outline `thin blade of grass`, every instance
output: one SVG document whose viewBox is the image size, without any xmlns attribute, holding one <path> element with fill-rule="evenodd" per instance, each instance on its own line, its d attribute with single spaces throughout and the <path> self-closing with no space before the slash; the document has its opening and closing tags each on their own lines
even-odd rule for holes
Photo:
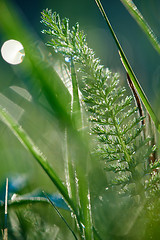
<svg viewBox="0 0 160 240">
<path fill-rule="evenodd" d="M 0 29 L 7 37 L 12 38 L 18 39 L 24 46 L 26 55 L 23 63 L 22 64 L 22 70 L 24 74 L 31 72 L 33 73 L 39 83 L 42 90 L 54 112 L 63 129 L 65 128 L 69 129 L 70 135 L 72 139 L 72 144 L 74 141 L 74 148 L 78 147 L 80 155 L 79 156 L 83 155 L 82 157 L 85 162 L 86 156 L 86 152 L 88 155 L 88 150 L 86 142 L 74 126 L 75 124 L 74 116 L 71 117 L 70 110 L 71 100 L 71 96 L 65 86 L 56 72 L 47 61 L 42 61 L 38 56 L 37 58 L 38 52 L 32 47 L 33 43 L 37 40 L 33 32 L 28 30 L 22 20 L 17 13 L 16 8 L 2 0 L 0 3 Z M 0 114 L 5 124 L 7 124 L 20 141 L 29 151 L 34 157 L 44 170 L 58 189 L 70 207 L 73 212 L 76 216 L 81 234 L 83 234 L 81 222 L 76 206 L 69 196 L 67 189 L 54 171 L 43 156 L 41 155 L 32 141 L 26 133 L 2 107 L 0 107 Z M 83 176 L 84 170 L 82 165 L 80 169 L 81 173 L 81 176 Z M 47 50 L 44 47 L 44 53 L 48 54 Z M 83 193 L 83 188 L 81 192 Z M 32 78 L 31 83 L 32 85 Z"/>
<path fill-rule="evenodd" d="M 152 44 L 153 46 L 160 55 L 160 44 L 157 38 L 157 37 L 149 25 L 146 21 L 141 13 L 136 6 L 132 0 L 120 0 L 126 8 L 136 21 L 144 32 L 145 32 L 146 35 Z"/>
<path fill-rule="evenodd" d="M 40 203 L 45 205 L 45 204 L 49 202 L 46 199 L 42 194 L 42 191 L 38 190 L 23 195 L 19 195 L 15 193 L 14 193 L 8 201 L 8 208 L 17 207 L 22 205 L 26 205 L 31 203 L 32 204 L 36 204 Z M 67 211 L 71 211 L 71 210 L 66 203 L 61 195 L 53 194 L 48 194 L 48 195 L 54 203 L 57 208 L 59 208 L 63 209 Z M 5 204 L 3 201 L 0 201 L 0 209 L 3 209 Z M 11 193 L 9 192 L 8 194 L 10 195 Z"/>
<path fill-rule="evenodd" d="M 160 123 L 150 104 L 148 100 L 139 83 L 137 79 L 132 70 L 128 64 L 128 61 L 127 63 L 126 59 L 123 54 L 122 55 L 120 51 L 119 52 L 120 57 L 125 69 L 133 83 L 143 103 L 146 109 L 154 123 L 156 127 L 160 134 Z"/>
<path fill-rule="evenodd" d="M 108 26 L 114 40 L 116 44 L 119 51 L 120 56 L 123 64 L 129 76 L 133 83 L 135 88 L 136 88 L 137 92 L 139 95 L 145 107 L 154 123 L 156 127 L 160 134 L 160 123 L 149 102 L 140 84 L 133 71 L 125 54 L 122 48 L 114 31 L 111 25 L 107 16 L 101 3 L 100 0 L 95 0 L 96 4 L 97 2 L 98 7 Z"/>
<path fill-rule="evenodd" d="M 78 192 L 76 180 L 76 162 L 74 158 L 73 160 L 73 155 L 72 153 L 73 149 L 71 148 L 72 144 L 72 138 L 70 133 L 68 132 L 71 130 L 66 128 L 65 131 L 65 168 L 66 180 L 69 194 L 72 198 L 76 205 L 78 206 L 79 202 L 78 196 Z M 79 95 L 78 90 L 78 86 L 75 69 L 74 68 L 73 60 L 71 59 L 70 63 L 71 73 L 72 86 L 71 99 L 72 97 L 71 106 L 71 110 L 70 108 L 72 120 L 74 121 L 75 128 L 77 129 L 80 127 L 79 125 L 81 121 L 80 106 Z"/>
<path fill-rule="evenodd" d="M 134 86 L 127 72 L 127 81 L 130 88 L 133 94 L 135 100 L 135 104 L 136 104 L 138 108 L 139 116 L 142 117 L 144 116 L 143 111 L 142 105 L 136 90 L 134 87 Z M 141 121 L 142 127 L 145 123 L 145 120 L 144 119 Z M 145 132 L 144 135 L 145 137 Z"/>
<path fill-rule="evenodd" d="M 79 202 L 78 198 L 77 197 L 77 192 L 78 192 L 77 188 L 76 177 L 75 162 L 73 158 L 72 153 L 73 149 L 71 147 L 71 142 L 70 137 L 68 133 L 69 129 L 65 129 L 64 149 L 64 153 L 65 167 L 65 172 L 66 184 L 69 196 L 71 197 L 76 207 L 78 208 Z"/>
<path fill-rule="evenodd" d="M 42 191 L 44 195 L 48 200 L 55 210 L 60 217 L 66 225 L 73 235 L 76 240 L 78 240 L 78 239 L 75 234 L 74 232 L 67 222 L 58 209 L 48 195 L 43 191 Z"/>
<path fill-rule="evenodd" d="M 71 59 L 71 70 L 72 86 L 72 104 L 71 109 L 72 113 L 72 117 L 74 116 L 76 128 L 79 129 L 82 127 L 82 121 L 80 101 L 79 90 L 77 78 L 74 64 L 73 59 Z"/>
<path fill-rule="evenodd" d="M 7 224 L 8 212 L 8 178 L 6 178 L 6 184 L 5 199 L 5 208 L 4 223 L 4 228 L 3 232 L 4 236 L 3 234 L 3 240 L 8 240 L 8 228 Z"/>
<path fill-rule="evenodd" d="M 0 117 L 2 121 L 6 124 L 17 138 L 23 145 L 32 155 L 41 166 L 51 180 L 55 185 L 66 201 L 73 212 L 76 216 L 80 226 L 81 226 L 76 207 L 75 207 L 73 202 L 69 196 L 66 188 L 59 177 L 53 169 L 48 162 L 46 157 L 44 155 L 39 149 L 33 142 L 32 140 L 23 129 L 7 112 L 1 105 L 0 108 Z"/>
<path fill-rule="evenodd" d="M 93 229 L 91 209 L 90 198 L 89 189 L 89 185 L 87 177 L 87 163 L 89 159 L 88 156 L 88 152 L 85 153 L 85 155 L 81 154 L 82 149 L 80 145 L 76 147 L 76 151 L 77 153 L 75 156 L 71 151 L 71 146 L 73 146 L 73 139 L 72 134 L 69 130 L 68 133 L 68 143 L 69 148 L 68 150 L 70 158 L 69 165 L 68 170 L 69 168 L 69 173 L 70 177 L 74 176 L 73 177 L 70 182 L 72 196 L 76 201 L 78 206 L 79 203 L 79 209 L 82 223 L 84 226 L 83 230 L 84 232 L 84 238 L 89 240 L 93 239 Z M 81 135 L 86 134 L 83 132 L 84 126 L 83 128 L 82 110 L 80 95 L 77 76 L 73 59 L 71 59 L 71 68 L 72 90 L 72 96 L 71 111 L 71 115 L 73 118 L 74 123 L 75 127 L 80 133 Z"/>
</svg>

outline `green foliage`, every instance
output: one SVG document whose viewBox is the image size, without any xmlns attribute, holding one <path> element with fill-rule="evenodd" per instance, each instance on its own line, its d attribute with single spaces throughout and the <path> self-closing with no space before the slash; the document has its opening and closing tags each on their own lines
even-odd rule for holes
<svg viewBox="0 0 160 240">
<path fill-rule="evenodd" d="M 0 105 L 0 116 L 3 121 L 20 141 L 39 164 L 61 194 L 62 205 L 55 207 L 56 203 L 55 195 L 43 198 L 40 193 L 34 195 L 34 193 L 17 195 L 12 194 L 8 205 L 9 209 L 9 220 L 10 236 L 14 239 L 36 239 L 37 235 L 41 239 L 66 239 L 77 238 L 86 240 L 105 239 L 150 239 L 157 223 L 160 221 L 159 212 L 159 192 L 160 180 L 158 170 L 160 163 L 155 157 L 156 147 L 151 134 L 147 133 L 148 129 L 144 124 L 144 116 L 138 115 L 139 107 L 134 104 L 133 97 L 127 96 L 125 88 L 121 86 L 118 75 L 101 65 L 100 59 L 96 57 L 94 51 L 88 46 L 85 34 L 79 28 L 79 23 L 70 28 L 68 19 L 60 19 L 59 15 L 47 9 L 42 12 L 42 22 L 48 28 L 42 32 L 52 37 L 47 44 L 57 53 L 64 56 L 66 63 L 60 63 L 68 73 L 67 81 L 72 88 L 68 90 L 66 83 L 61 77 L 61 72 L 51 66 L 53 62 L 53 58 L 43 60 L 39 58 L 37 51 L 31 51 L 27 41 L 24 36 L 29 36 L 29 42 L 34 40 L 24 28 L 23 32 L 28 33 L 20 36 L 26 45 L 27 69 L 33 69 L 39 82 L 38 86 L 52 109 L 51 116 L 59 122 L 60 133 L 63 139 L 62 146 L 64 153 L 64 170 L 61 165 L 63 180 L 28 134 L 5 108 Z M 55 226 L 51 229 L 51 225 L 43 222 L 37 213 L 23 209 L 15 212 L 14 208 L 24 205 L 35 204 L 45 205 L 48 199 L 60 216 L 59 221 L 63 220 L 68 229 L 69 234 L 63 233 L 58 235 L 59 228 Z M 21 26 L 17 27 L 10 13 L 3 2 L 3 12 L 0 16 L 1 22 L 0 27 L 4 29 L 11 29 L 16 36 L 16 31 L 21 32 Z M 120 54 L 124 65 L 130 69 L 122 50 Z M 7 22 L 3 13 L 7 12 L 12 25 Z M 70 211 L 61 213 L 57 210 L 59 206 Z M 48 56 L 48 52 L 44 49 L 44 56 Z M 2 198 L 1 208 L 5 205 Z M 46 207 L 40 210 L 46 211 Z M 45 232 L 48 227 L 49 233 Z"/>
<path fill-rule="evenodd" d="M 160 162 L 154 158 L 154 163 L 150 163 L 150 157 L 156 150 L 155 146 L 151 144 L 151 138 L 146 136 L 146 127 L 144 124 L 144 116 L 139 116 L 139 106 L 135 107 L 132 97 L 128 97 L 125 92 L 125 88 L 120 86 L 118 74 L 114 74 L 110 71 L 102 66 L 99 59 L 95 57 L 94 51 L 88 47 L 84 33 L 79 28 L 78 23 L 69 30 L 69 20 L 65 19 L 61 20 L 58 14 L 47 9 L 42 14 L 42 21 L 49 29 L 42 31 L 52 37 L 46 45 L 53 47 L 54 51 L 63 55 L 66 61 L 74 64 L 78 81 L 79 88 L 80 88 L 90 124 L 90 131 L 95 137 L 95 146 L 92 150 L 97 159 L 101 160 L 100 163 L 107 175 L 106 188 L 108 192 L 107 196 L 115 194 L 115 198 L 119 201 L 117 208 L 118 214 L 121 214 L 121 209 L 126 216 L 118 227 L 120 236 L 127 233 L 130 237 L 135 226 L 135 220 L 139 223 L 143 217 L 145 223 L 144 232 L 147 225 L 146 220 L 151 208 L 154 207 L 150 202 L 154 194 L 158 191 L 159 181 L 159 174 L 156 172 Z M 112 201 L 108 200 L 106 209 L 111 207 L 113 212 L 117 211 L 110 206 Z M 98 214 L 96 210 L 96 214 L 93 218 L 95 222 Z M 116 239 L 112 231 L 111 237 Z M 70 71 L 70 66 L 68 63 L 68 71 Z M 140 213 L 143 213 L 140 219 Z M 115 202 L 114 206 L 118 203 Z M 149 227 L 152 220 L 148 225 Z"/>
<path fill-rule="evenodd" d="M 127 73 L 130 77 L 131 80 L 134 85 L 135 88 L 141 99 L 141 100 L 149 114 L 157 129 L 160 133 L 160 123 L 156 115 L 151 106 L 149 101 L 146 96 L 135 74 L 121 46 L 109 20 L 103 7 L 100 0 L 95 0 L 101 13 L 105 20 L 113 38 L 117 46 L 122 63 Z M 155 38 L 154 41 L 152 38 L 154 37 L 152 33 L 150 32 L 150 39 L 152 39 L 152 42 L 156 43 L 157 46 L 156 47 L 158 50 L 158 41 L 157 43 Z M 141 23 L 143 26 L 145 23 L 146 22 Z M 151 30 L 147 29 L 147 33 Z M 132 5 L 132 3 L 130 0 L 130 4 Z M 122 1 L 125 2 L 127 1 Z M 133 8 L 135 9 L 134 6 Z"/>
<path fill-rule="evenodd" d="M 114 74 L 100 64 L 100 60 L 96 58 L 93 50 L 89 48 L 86 41 L 86 37 L 83 32 L 79 30 L 79 25 L 77 24 L 69 30 L 69 20 L 65 19 L 61 20 L 58 14 L 54 13 L 50 10 L 47 10 L 42 13 L 42 21 L 49 29 L 42 32 L 48 34 L 53 38 L 46 44 L 54 48 L 55 52 L 59 52 L 66 58 L 73 59 L 79 80 L 82 79 L 83 83 L 79 83 L 82 87 L 83 99 L 86 104 L 86 108 L 89 113 L 89 119 L 91 123 L 91 132 L 97 136 L 98 144 L 97 151 L 99 158 L 104 160 L 106 165 L 105 168 L 106 171 L 115 173 L 110 184 L 113 185 L 121 185 L 121 189 L 127 191 L 130 189 L 129 184 L 134 185 L 134 194 L 139 194 L 139 185 L 144 186 L 146 172 L 152 172 L 147 160 L 152 152 L 152 146 L 149 147 L 150 138 L 144 138 L 144 126 L 142 123 L 145 117 L 138 116 L 137 107 L 134 107 L 132 97 L 125 96 L 125 89 L 119 85 L 119 78 L 118 74 Z"/>
</svg>

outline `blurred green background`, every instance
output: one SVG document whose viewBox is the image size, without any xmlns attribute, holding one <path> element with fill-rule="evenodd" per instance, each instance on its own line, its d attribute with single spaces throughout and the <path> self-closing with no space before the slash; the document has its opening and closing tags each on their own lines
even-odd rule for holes
<svg viewBox="0 0 160 240">
<path fill-rule="evenodd" d="M 69 1 L 61 0 L 58 1 L 54 0 L 37 0 L 33 1 L 29 0 L 28 1 L 14 0 L 12 2 L 16 4 L 29 23 L 34 29 L 40 38 L 44 39 L 44 36 L 39 32 L 44 28 L 40 23 L 40 13 L 43 9 L 48 8 L 59 13 L 61 17 L 69 17 L 71 25 L 80 22 L 81 29 L 84 29 L 90 46 L 95 50 L 97 56 L 101 58 L 104 65 L 115 71 L 123 72 L 116 47 L 111 37 L 110 32 L 106 29 L 106 25 L 98 9 L 94 0 L 83 0 L 79 1 L 67 0 Z M 154 103 L 155 98 L 159 99 L 159 90 L 160 63 L 158 53 L 154 50 L 143 32 L 132 18 L 119 0 L 102 0 L 102 3 L 107 13 L 111 23 L 124 49 L 133 68 L 149 99 Z M 135 0 L 134 2 L 158 37 L 160 32 L 160 4 L 159 0 Z"/>
</svg>

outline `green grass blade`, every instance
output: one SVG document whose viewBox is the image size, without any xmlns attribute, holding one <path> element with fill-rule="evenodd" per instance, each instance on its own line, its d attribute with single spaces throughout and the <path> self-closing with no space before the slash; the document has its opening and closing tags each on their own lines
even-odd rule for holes
<svg viewBox="0 0 160 240">
<path fill-rule="evenodd" d="M 4 223 L 3 238 L 4 240 L 8 240 L 8 178 L 6 178 L 6 184 L 5 199 L 5 206 L 4 219 Z"/>
<path fill-rule="evenodd" d="M 73 156 L 72 141 L 73 140 L 72 131 L 71 129 L 66 129 L 65 132 L 65 161 L 66 165 L 65 170 L 66 178 L 68 189 L 69 194 L 72 198 L 76 206 L 78 207 L 79 203 L 78 194 L 78 188 L 76 178 L 76 166 L 77 162 Z M 74 123 L 73 123 L 76 129 L 80 128 L 79 127 L 79 122 L 81 121 L 80 110 L 80 104 L 79 99 L 78 86 L 76 74 L 74 67 L 73 60 L 71 59 L 70 63 L 71 73 L 72 87 L 72 91 L 71 95 L 72 95 L 71 107 L 70 112 L 71 110 L 71 116 Z"/>
<path fill-rule="evenodd" d="M 144 18 L 132 0 L 121 0 L 121 1 L 126 8 L 136 21 L 144 32 L 145 32 L 146 35 L 152 44 L 153 46 L 160 55 L 160 44 L 157 38 L 157 37 L 153 31 Z"/>
<path fill-rule="evenodd" d="M 8 207 L 13 207 L 30 204 L 30 203 L 32 204 L 43 203 L 41 204 L 49 203 L 47 199 L 46 199 L 42 193 L 42 191 L 38 189 L 39 190 L 35 190 L 32 192 L 30 192 L 26 194 L 22 194 L 22 195 L 16 193 L 18 192 L 15 191 L 11 192 L 10 190 L 8 193 L 8 197 L 9 195 L 8 202 Z M 67 211 L 71 211 L 71 210 L 66 203 L 61 195 L 53 194 L 48 194 L 47 192 L 47 194 L 54 203 L 57 208 L 60 208 Z M 1 198 L 0 203 L 0 209 L 4 209 L 5 203 L 3 199 L 4 198 Z M 11 190 L 12 186 L 12 178 L 10 181 L 9 187 Z"/>
<path fill-rule="evenodd" d="M 20 67 L 24 74 L 28 75 L 28 73 L 32 73 L 33 79 L 30 79 L 32 86 L 34 77 L 37 82 L 37 86 L 43 89 L 43 93 L 48 101 L 53 110 L 60 122 L 64 125 L 64 122 L 69 125 L 72 125 L 69 111 L 68 110 L 71 101 L 71 97 L 67 89 L 55 70 L 52 66 L 47 57 L 49 53 L 48 52 L 42 43 L 41 44 L 42 49 L 45 61 L 42 58 L 38 48 L 36 48 L 35 43 L 40 41 L 35 34 L 32 29 L 27 27 L 23 18 L 22 20 L 18 15 L 18 10 L 13 6 L 9 4 L 2 0 L 0 3 L 0 32 L 9 39 L 15 39 L 19 41 L 23 44 L 25 51 L 25 58 L 23 62 Z"/>
<path fill-rule="evenodd" d="M 81 128 L 82 128 L 82 123 L 81 108 L 80 103 L 79 90 L 77 78 L 74 64 L 73 59 L 71 59 L 71 70 L 72 86 L 72 108 L 71 106 L 72 113 L 72 117 L 74 117 L 75 123 L 77 130 Z"/>
<path fill-rule="evenodd" d="M 15 7 L 9 4 L 2 0 L 0 3 L 0 30 L 7 38 L 11 38 L 19 40 L 23 45 L 26 53 L 25 58 L 23 62 L 20 67 L 21 67 L 24 74 L 28 74 L 28 72 L 32 72 L 38 83 L 53 110 L 53 112 L 56 116 L 58 120 L 61 124 L 62 130 L 66 127 L 70 134 L 70 137 L 74 146 L 73 148 L 75 152 L 77 147 L 79 151 L 75 153 L 75 161 L 79 162 L 78 161 L 76 155 L 79 156 L 79 160 L 83 159 L 84 163 L 88 153 L 88 149 L 87 145 L 82 136 L 75 127 L 75 123 L 74 116 L 71 117 L 70 111 L 71 101 L 71 96 L 63 83 L 58 75 L 49 62 L 46 62 L 48 53 L 44 47 L 45 62 L 40 58 L 38 52 L 33 45 L 38 40 L 32 30 L 27 28 L 23 20 L 19 17 L 18 12 Z M 78 224 L 81 236 L 82 236 L 83 232 L 81 222 L 83 222 L 81 218 L 78 213 L 75 203 L 70 197 L 66 188 L 60 179 L 42 155 L 41 155 L 32 141 L 29 137 L 14 119 L 1 107 L 0 110 L 0 116 L 3 117 L 4 122 L 9 126 L 12 131 L 29 151 L 39 163 L 47 174 L 49 176 L 60 192 L 65 200 L 68 204 L 76 217 Z M 87 188 L 87 194 L 89 189 L 82 183 L 81 193 L 82 197 L 82 202 L 84 202 L 84 206 L 88 206 L 83 199 L 87 200 L 87 196 L 84 197 L 83 186 Z M 83 180 L 84 176 L 84 172 L 83 163 L 79 163 L 80 167 L 79 171 Z M 30 78 L 31 83 L 32 85 L 32 77 Z M 85 221 L 88 222 L 88 217 Z"/>
<path fill-rule="evenodd" d="M 92 221 L 91 206 L 90 202 L 90 198 L 87 174 L 87 163 L 89 159 L 88 158 L 88 153 L 86 152 L 84 157 L 81 157 L 81 154 L 77 154 L 77 156 L 73 157 L 77 159 L 75 160 L 72 156 L 70 163 L 73 167 L 73 169 L 69 168 L 72 170 L 76 173 L 74 186 L 71 185 L 71 188 L 73 188 L 73 194 L 76 193 L 75 199 L 77 195 L 77 202 L 79 202 L 80 208 L 81 219 L 84 226 L 84 231 L 85 239 L 89 240 L 93 240 Z M 82 112 L 79 93 L 78 79 L 77 79 L 75 67 L 73 59 L 71 59 L 71 68 L 72 88 L 73 92 L 72 93 L 72 115 L 75 125 L 76 129 L 83 135 L 83 129 Z M 68 137 L 70 142 L 70 146 L 72 146 L 73 142 L 72 136 L 69 132 Z M 79 152 L 82 150 L 80 146 L 78 146 L 78 150 Z M 76 182 L 76 177 L 78 180 L 78 185 Z M 75 188 L 76 192 L 74 190 Z"/>
<path fill-rule="evenodd" d="M 48 200 L 46 198 L 42 197 L 29 197 L 17 196 L 19 197 L 15 197 L 15 200 L 13 197 L 13 200 L 9 200 L 8 203 L 8 208 L 11 208 L 23 206 L 27 206 L 29 204 L 40 204 L 38 203 L 43 204 L 48 204 Z M 0 205 L 0 209 L 4 209 L 4 203 L 1 202 Z"/>
<path fill-rule="evenodd" d="M 74 63 L 72 57 L 71 59 L 70 66 L 71 70 L 72 88 L 72 94 L 71 111 L 71 115 L 74 122 L 75 127 L 77 130 L 81 128 L 82 122 L 80 108 L 80 106 L 79 91 L 77 78 Z M 69 157 L 70 159 L 68 168 L 69 170 L 70 179 L 71 193 L 78 206 L 79 203 L 78 192 L 78 185 L 76 179 L 77 170 L 76 172 L 77 164 L 77 162 L 72 155 L 72 148 L 71 150 L 72 142 L 72 138 L 70 133 L 68 131 L 68 138 L 67 136 L 68 144 L 68 149 Z M 74 182 L 73 180 L 74 178 Z"/>
<path fill-rule="evenodd" d="M 124 66 L 130 77 L 141 99 L 145 107 L 154 123 L 158 131 L 160 132 L 160 123 L 149 102 L 140 84 L 133 71 L 125 54 L 122 48 L 114 31 L 111 25 L 107 16 L 101 3 L 100 0 L 95 0 L 106 22 L 112 35 L 115 42 L 119 51 L 120 56 Z"/>
<path fill-rule="evenodd" d="M 59 177 L 53 169 L 48 162 L 46 158 L 43 154 L 33 142 L 32 140 L 23 129 L 7 112 L 1 105 L 0 107 L 0 117 L 3 122 L 8 126 L 13 133 L 23 145 L 32 155 L 41 166 L 55 185 L 66 201 L 78 219 L 78 216 L 77 211 L 72 201 L 69 196 L 66 188 Z"/>
<path fill-rule="evenodd" d="M 78 85 L 77 79 L 74 63 L 72 59 L 71 60 L 71 75 L 72 81 L 73 97 L 73 101 L 72 112 L 75 112 L 80 111 L 80 104 L 79 93 L 78 88 L 79 90 Z"/>
<path fill-rule="evenodd" d="M 66 184 L 69 196 L 71 197 L 74 203 L 77 208 L 79 204 L 79 202 L 77 198 L 77 186 L 75 172 L 76 174 L 75 167 L 75 162 L 72 155 L 73 150 L 71 146 L 72 146 L 71 140 L 70 139 L 69 132 L 70 130 L 66 128 L 65 131 L 64 148 L 65 153 L 64 151 L 65 168 L 65 172 Z"/>
<path fill-rule="evenodd" d="M 153 121 L 155 125 L 159 132 L 160 132 L 160 123 L 151 106 L 140 85 L 138 81 L 131 68 L 130 69 L 126 61 L 126 60 L 123 55 L 122 55 L 120 51 L 119 50 L 120 57 L 123 64 L 133 83 L 143 103 L 145 107 Z"/>
<path fill-rule="evenodd" d="M 66 183 L 69 195 L 72 199 L 76 207 L 79 207 L 78 186 L 76 178 L 76 169 L 77 161 L 73 155 L 73 140 L 72 129 L 70 129 L 66 128 L 65 130 L 64 153 L 65 165 L 65 169 Z M 81 120 L 80 103 L 78 85 L 77 78 L 73 61 L 73 59 L 70 59 L 71 78 L 72 86 L 71 98 L 72 98 L 71 102 L 71 106 L 70 113 L 71 111 L 71 116 L 75 129 L 77 129 L 81 128 Z"/>
<path fill-rule="evenodd" d="M 57 213 L 66 225 L 73 235 L 76 240 L 78 240 L 78 239 L 75 234 L 71 227 L 70 227 L 68 223 L 65 219 L 61 214 L 60 212 L 53 202 L 47 194 L 43 191 L 43 193 L 53 207 Z"/>
</svg>

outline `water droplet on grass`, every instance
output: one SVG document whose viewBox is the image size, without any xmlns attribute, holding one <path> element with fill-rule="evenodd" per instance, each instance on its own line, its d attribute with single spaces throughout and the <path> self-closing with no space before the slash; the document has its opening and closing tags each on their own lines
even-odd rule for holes
<svg viewBox="0 0 160 240">
<path fill-rule="evenodd" d="M 70 61 L 71 63 L 71 58 L 69 57 L 65 57 L 65 61 L 69 63 Z"/>
<path fill-rule="evenodd" d="M 1 50 L 1 54 L 4 60 L 10 64 L 16 65 L 21 63 L 23 61 L 25 54 L 23 45 L 18 41 L 16 40 L 11 39 L 11 40 L 6 41 L 2 46 Z"/>
</svg>

